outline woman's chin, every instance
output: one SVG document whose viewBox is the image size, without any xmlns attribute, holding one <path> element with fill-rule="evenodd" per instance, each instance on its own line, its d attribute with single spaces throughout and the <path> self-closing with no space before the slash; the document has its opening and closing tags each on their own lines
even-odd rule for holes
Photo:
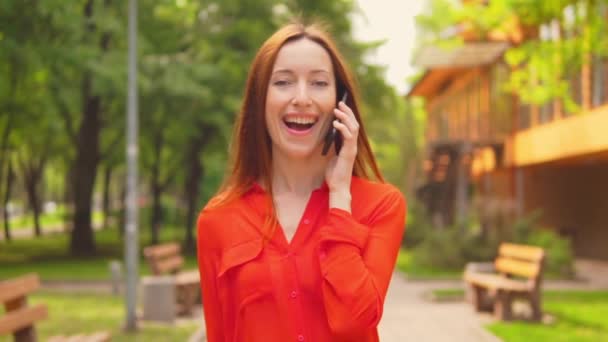
<svg viewBox="0 0 608 342">
<path fill-rule="evenodd" d="M 313 146 L 306 146 L 299 145 L 295 146 L 284 146 L 282 149 L 284 155 L 294 159 L 308 159 L 316 153 L 318 149 Z M 321 154 L 320 149 L 317 153 Z"/>
</svg>

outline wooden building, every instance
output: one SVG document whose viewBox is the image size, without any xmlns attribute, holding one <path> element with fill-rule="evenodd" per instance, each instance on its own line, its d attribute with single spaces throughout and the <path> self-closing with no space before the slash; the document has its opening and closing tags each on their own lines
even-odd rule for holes
<svg viewBox="0 0 608 342">
<path fill-rule="evenodd" d="M 408 96 L 423 96 L 427 102 L 426 158 L 424 165 L 426 182 L 416 193 L 439 224 L 449 224 L 467 215 L 475 198 L 503 199 L 505 203 L 512 203 L 516 214 L 525 215 L 537 209 L 543 210 L 540 225 L 554 229 L 570 237 L 577 257 L 608 260 L 608 60 L 591 56 L 570 82 L 573 97 L 581 109 L 578 113 L 568 113 L 559 100 L 539 107 L 524 105 L 515 97 L 501 90 L 501 86 L 512 70 L 503 58 L 507 49 L 528 39 L 538 39 L 542 27 L 524 28 L 514 20 L 506 30 L 495 30 L 482 39 L 465 30 L 460 33 L 465 39 L 465 44 L 450 50 L 427 47 L 416 58 L 417 64 L 425 69 L 425 73 L 410 90 Z"/>
</svg>

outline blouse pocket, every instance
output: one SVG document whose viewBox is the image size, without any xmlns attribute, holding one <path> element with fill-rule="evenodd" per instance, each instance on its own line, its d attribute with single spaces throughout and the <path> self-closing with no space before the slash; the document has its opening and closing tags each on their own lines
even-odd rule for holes
<svg viewBox="0 0 608 342">
<path fill-rule="evenodd" d="M 244 264 L 256 258 L 261 254 L 263 248 L 261 239 L 257 239 L 245 242 L 244 242 L 228 248 L 222 252 L 218 274 L 217 278 L 221 278 L 225 275 L 232 269 Z"/>
<path fill-rule="evenodd" d="M 242 304 L 245 299 L 254 294 L 265 294 L 272 290 L 269 280 L 271 276 L 268 263 L 264 254 L 263 241 L 260 239 L 255 239 L 228 248 L 222 252 L 218 273 L 218 281 L 220 286 L 231 299 L 235 300 L 237 305 Z"/>
<path fill-rule="evenodd" d="M 222 251 L 220 258 L 217 278 L 218 282 L 220 300 L 222 304 L 226 331 L 230 331 L 229 341 L 240 340 L 236 337 L 243 332 L 242 321 L 243 312 L 246 308 L 271 295 L 271 288 L 267 287 L 269 276 L 268 266 L 264 261 L 263 242 L 260 238 L 232 246 Z"/>
</svg>

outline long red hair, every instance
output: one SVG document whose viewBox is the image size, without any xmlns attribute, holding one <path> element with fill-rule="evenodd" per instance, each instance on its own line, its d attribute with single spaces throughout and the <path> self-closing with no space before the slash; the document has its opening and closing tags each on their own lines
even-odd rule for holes
<svg viewBox="0 0 608 342">
<path fill-rule="evenodd" d="M 220 189 L 208 207 L 216 207 L 224 205 L 240 197 L 250 189 L 257 180 L 261 181 L 268 194 L 272 194 L 272 164 L 271 140 L 266 128 L 265 117 L 265 103 L 272 70 L 279 51 L 286 43 L 302 39 L 308 39 L 322 46 L 328 53 L 331 59 L 334 71 L 337 97 L 348 91 L 349 95 L 347 102 L 360 124 L 357 145 L 358 150 L 353 169 L 353 175 L 370 180 L 370 170 L 376 180 L 384 183 L 384 179 L 378 167 L 365 131 L 359 108 L 359 95 L 355 79 L 328 33 L 318 24 L 305 25 L 301 23 L 292 23 L 282 27 L 263 43 L 251 64 L 244 94 L 244 99 L 234 127 L 228 172 Z M 266 225 L 270 226 L 267 237 L 272 236 L 276 222 L 275 208 L 270 197 L 270 210 Z"/>
</svg>

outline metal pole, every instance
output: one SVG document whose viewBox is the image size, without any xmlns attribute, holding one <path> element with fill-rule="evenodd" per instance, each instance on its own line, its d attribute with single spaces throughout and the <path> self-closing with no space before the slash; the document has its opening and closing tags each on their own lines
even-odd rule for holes
<svg viewBox="0 0 608 342">
<path fill-rule="evenodd" d="M 126 304 L 127 314 L 125 327 L 126 331 L 133 331 L 137 330 L 136 311 L 136 293 L 138 277 L 138 219 L 137 186 L 137 174 L 138 144 L 137 140 L 138 130 L 137 107 L 137 6 L 137 0 L 129 0 L 128 41 L 128 82 L 127 127 L 127 146 L 126 150 L 127 160 L 127 185 L 126 204 L 127 208 L 125 234 L 126 294 Z"/>
</svg>

